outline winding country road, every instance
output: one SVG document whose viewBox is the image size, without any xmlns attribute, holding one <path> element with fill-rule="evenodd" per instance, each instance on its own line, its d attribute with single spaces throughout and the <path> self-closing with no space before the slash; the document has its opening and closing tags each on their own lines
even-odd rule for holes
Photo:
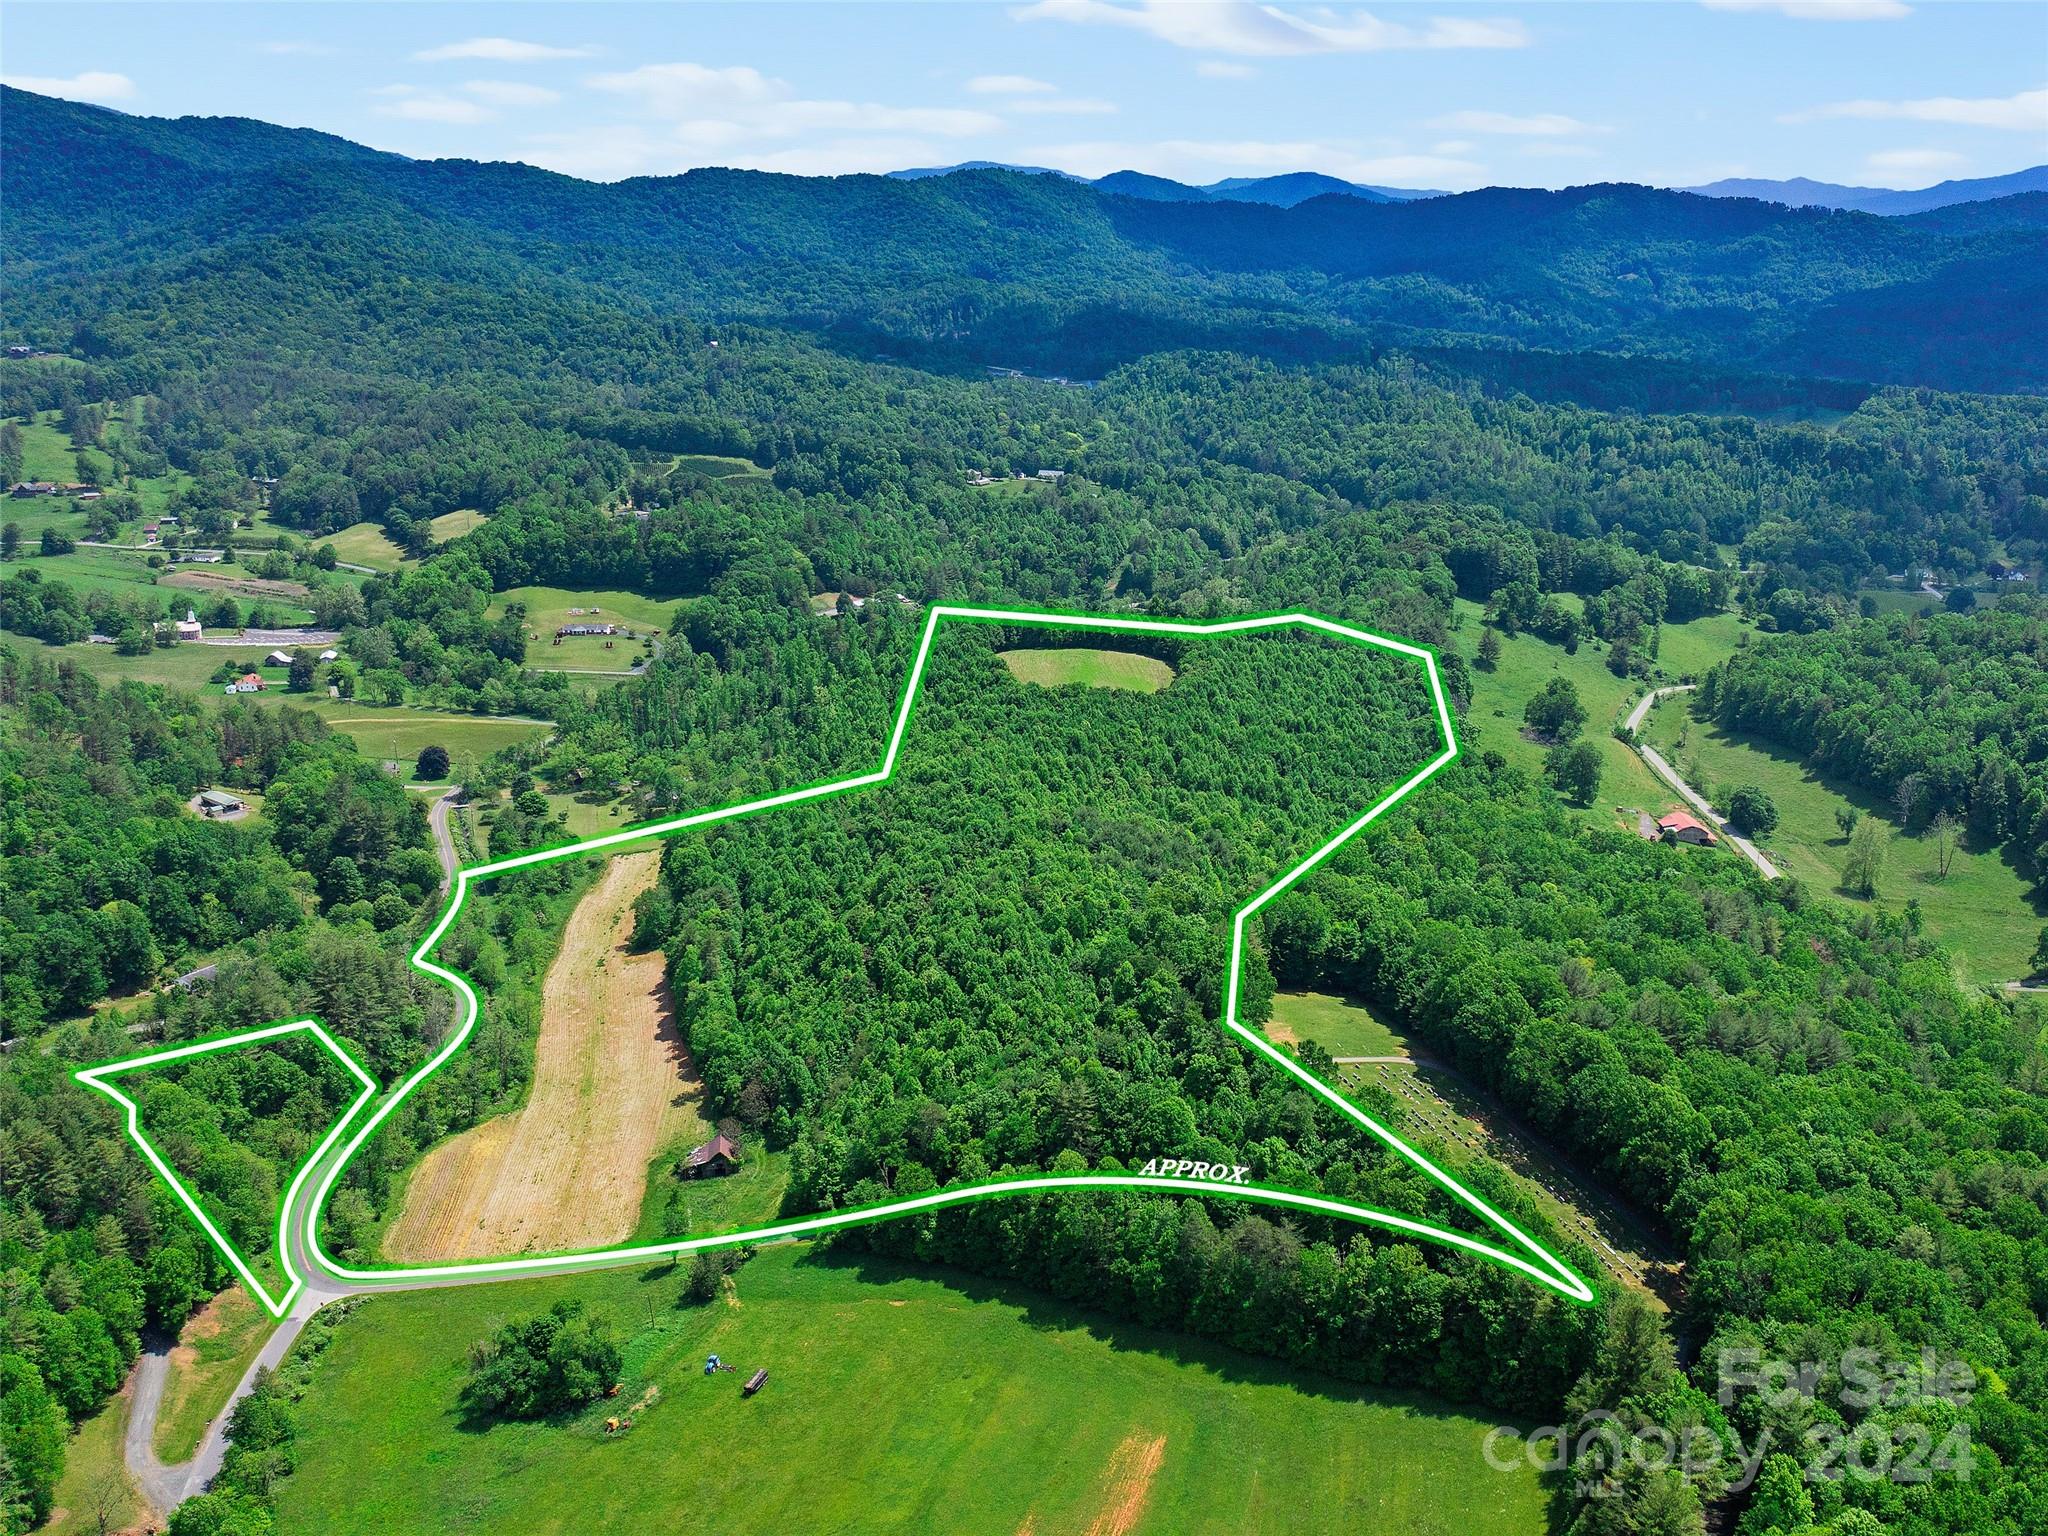
<svg viewBox="0 0 2048 1536">
<path fill-rule="evenodd" d="M 1752 864 L 1764 879 L 1778 879 L 1782 873 L 1755 843 L 1733 831 L 1726 820 L 1716 812 L 1706 798 L 1684 780 L 1662 755 L 1639 738 L 1637 733 L 1652 707 L 1663 698 L 1692 691 L 1694 685 L 1676 685 L 1653 690 L 1637 702 L 1625 721 L 1633 748 L 1654 773 L 1666 783 L 1712 828 Z"/>
</svg>

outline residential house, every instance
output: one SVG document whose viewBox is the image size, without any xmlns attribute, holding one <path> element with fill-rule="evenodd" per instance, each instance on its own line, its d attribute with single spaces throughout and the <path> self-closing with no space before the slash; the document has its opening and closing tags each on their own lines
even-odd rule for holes
<svg viewBox="0 0 2048 1536">
<path fill-rule="evenodd" d="M 1703 846 L 1711 846 L 1715 840 L 1711 831 L 1697 819 L 1684 811 L 1675 810 L 1658 819 L 1657 824 L 1661 835 L 1668 840 Z"/>
</svg>

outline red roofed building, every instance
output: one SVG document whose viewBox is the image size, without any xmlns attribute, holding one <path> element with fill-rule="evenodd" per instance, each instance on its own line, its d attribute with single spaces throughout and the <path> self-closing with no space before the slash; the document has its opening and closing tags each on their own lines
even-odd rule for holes
<svg viewBox="0 0 2048 1536">
<path fill-rule="evenodd" d="M 1711 847 L 1714 842 L 1714 835 L 1703 823 L 1684 811 L 1675 810 L 1658 819 L 1657 825 L 1661 835 L 1669 840 Z"/>
</svg>

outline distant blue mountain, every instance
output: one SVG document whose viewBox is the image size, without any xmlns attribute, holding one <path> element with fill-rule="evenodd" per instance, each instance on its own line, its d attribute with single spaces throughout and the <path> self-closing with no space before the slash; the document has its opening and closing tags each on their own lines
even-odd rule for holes
<svg viewBox="0 0 2048 1536">
<path fill-rule="evenodd" d="M 1243 202 L 1290 208 L 1318 196 L 1339 195 L 1376 203 L 1407 202 L 1450 195 L 1437 189 L 1410 189 L 1362 184 L 1315 172 L 1296 172 L 1256 178 L 1234 177 L 1199 186 L 1125 169 L 1093 180 L 1051 168 L 972 160 L 950 166 L 909 169 L 889 173 L 898 179 L 923 179 L 966 171 L 995 169 L 1058 177 L 1091 185 L 1102 191 L 1146 201 L 1181 203 Z M 1926 189 L 1902 190 L 1841 185 L 1800 178 L 1777 180 L 1733 178 L 1677 190 L 1714 198 L 1746 198 L 1798 207 L 1824 207 L 1897 217 L 2048 189 L 2048 164 L 1997 177 L 1947 181 Z"/>
<path fill-rule="evenodd" d="M 1037 175 L 1051 175 L 1085 183 L 1117 195 L 1158 202 L 1238 202 L 1290 207 L 1320 195 L 1343 195 L 1370 202 L 1404 202 L 1445 195 L 1441 191 L 1369 186 L 1314 172 L 1297 172 L 1257 178 L 1230 178 L 1200 187 L 1132 170 L 1119 171 L 1093 180 L 1050 168 L 985 161 L 971 161 L 943 167 L 915 168 L 888 173 L 897 179 L 922 179 L 964 171 L 998 169 Z"/>
<path fill-rule="evenodd" d="M 1680 189 L 1705 196 L 1747 198 L 1799 207 L 1828 207 L 1891 216 L 1916 214 L 1957 204 L 1980 202 L 2030 192 L 2048 191 L 2048 164 L 1997 177 L 1946 181 L 1928 188 L 1907 191 L 1839 185 L 1798 178 L 1788 180 L 1726 179 L 1702 186 Z"/>
<path fill-rule="evenodd" d="M 958 172 L 984 170 L 1004 170 L 1033 175 L 1049 175 L 1077 181 L 1088 180 L 1054 168 L 981 160 L 973 160 L 945 166 L 903 169 L 887 173 L 892 179 L 915 180 L 946 176 Z"/>
</svg>

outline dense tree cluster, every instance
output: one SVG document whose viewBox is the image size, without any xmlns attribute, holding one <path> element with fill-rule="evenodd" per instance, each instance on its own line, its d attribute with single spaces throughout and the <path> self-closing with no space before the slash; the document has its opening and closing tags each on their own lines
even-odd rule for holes
<svg viewBox="0 0 2048 1536">
<path fill-rule="evenodd" d="M 562 1300 L 540 1316 L 506 1322 L 494 1335 L 477 1343 L 471 1351 L 471 1374 L 463 1396 L 471 1411 L 481 1417 L 537 1418 L 583 1406 L 617 1380 L 622 1354 L 615 1331 L 606 1319 L 587 1313 L 580 1301 Z"/>
</svg>

